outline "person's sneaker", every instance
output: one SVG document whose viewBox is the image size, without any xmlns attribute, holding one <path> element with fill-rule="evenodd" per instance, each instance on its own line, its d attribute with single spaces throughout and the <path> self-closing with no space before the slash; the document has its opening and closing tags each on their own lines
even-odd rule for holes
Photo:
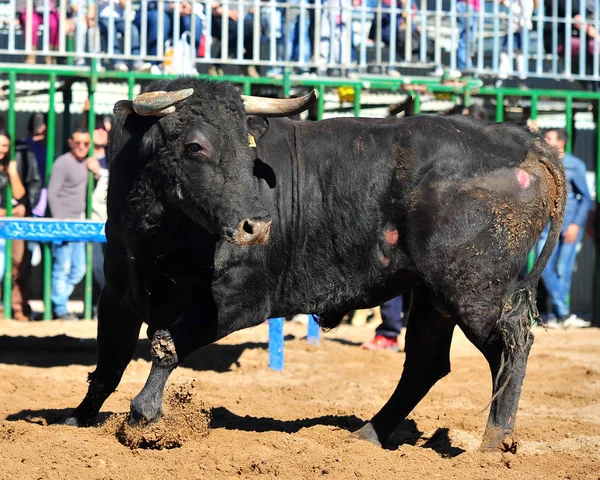
<svg viewBox="0 0 600 480">
<path fill-rule="evenodd" d="M 548 329 L 561 329 L 563 326 L 563 322 L 554 317 L 553 317 L 548 319 L 548 320 L 544 322 L 543 326 Z"/>
<path fill-rule="evenodd" d="M 150 72 L 153 65 L 149 62 L 145 62 L 141 60 L 137 60 L 133 65 L 134 70 L 138 72 Z"/>
<path fill-rule="evenodd" d="M 443 76 L 444 72 L 444 68 L 442 65 L 438 65 L 434 68 L 436 69 L 431 73 L 433 76 L 437 76 L 439 77 Z"/>
<path fill-rule="evenodd" d="M 462 74 L 459 70 L 453 69 L 447 69 L 444 74 L 447 78 L 449 80 L 455 80 L 461 77 L 463 75 Z"/>
<path fill-rule="evenodd" d="M 162 71 L 159 65 L 152 65 L 150 69 L 150 73 L 154 75 L 162 75 L 163 72 Z"/>
<path fill-rule="evenodd" d="M 120 61 L 118 62 L 116 62 L 113 67 L 115 71 L 126 72 L 130 71 L 129 70 L 128 66 L 124 62 Z"/>
<path fill-rule="evenodd" d="M 16 321 L 22 322 L 26 322 L 30 320 L 30 318 L 21 311 L 15 311 L 13 314 L 13 319 Z"/>
<path fill-rule="evenodd" d="M 347 78 L 352 79 L 359 79 L 360 77 L 360 75 L 357 69 L 348 69 L 346 72 L 346 74 Z"/>
<path fill-rule="evenodd" d="M 260 76 L 255 66 L 251 65 L 246 68 L 246 75 L 252 78 L 259 78 Z"/>
<path fill-rule="evenodd" d="M 61 315 L 57 315 L 55 316 L 55 320 L 72 321 L 77 321 L 80 319 L 74 313 L 68 312 L 68 313 Z"/>
<path fill-rule="evenodd" d="M 401 73 L 397 69 L 392 67 L 387 69 L 387 75 L 390 77 L 395 78 L 399 78 L 401 77 Z"/>
<path fill-rule="evenodd" d="M 566 318 L 563 323 L 564 327 L 585 328 L 591 327 L 591 322 L 583 319 L 574 314 L 572 314 Z"/>
<path fill-rule="evenodd" d="M 268 79 L 269 78 L 279 79 L 283 77 L 283 69 L 280 67 L 271 67 L 266 71 L 265 75 Z"/>
<path fill-rule="evenodd" d="M 386 337 L 381 335 L 377 335 L 373 340 L 366 342 L 362 344 L 362 348 L 373 351 L 380 350 L 389 350 L 397 352 L 400 350 L 398 345 L 397 338 L 391 337 Z"/>
</svg>

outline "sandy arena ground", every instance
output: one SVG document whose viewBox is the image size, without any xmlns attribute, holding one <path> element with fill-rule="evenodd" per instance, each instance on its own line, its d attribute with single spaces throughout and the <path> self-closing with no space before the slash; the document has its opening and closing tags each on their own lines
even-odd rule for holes
<svg viewBox="0 0 600 480">
<path fill-rule="evenodd" d="M 150 369 L 147 342 L 144 338 L 118 389 L 105 404 L 97 427 L 78 429 L 54 424 L 81 401 L 87 388 L 86 376 L 95 366 L 95 322 L 16 322 L 1 320 L 0 325 L 0 479 L 209 479 L 258 477 L 292 479 L 316 478 L 415 479 L 449 478 L 470 479 L 600 479 L 600 329 L 549 331 L 535 328 L 536 340 L 531 356 L 517 420 L 517 431 L 521 444 L 517 454 L 483 454 L 476 451 L 485 427 L 491 382 L 486 362 L 457 329 L 452 350 L 452 373 L 438 383 L 394 435 L 388 449 L 379 449 L 365 442 L 347 439 L 349 431 L 355 430 L 384 404 L 394 389 L 402 369 L 404 353 L 362 351 L 358 345 L 372 336 L 374 328 L 345 326 L 324 335 L 320 348 L 307 345 L 305 325 L 286 323 L 285 370 L 277 373 L 268 369 L 267 325 L 240 332 L 195 354 L 171 375 L 165 409 L 170 415 L 168 429 L 159 423 L 144 439 L 165 435 L 162 445 L 182 445 L 171 449 L 131 449 L 118 441 L 126 437 L 119 427 L 133 397 L 140 391 Z"/>
</svg>

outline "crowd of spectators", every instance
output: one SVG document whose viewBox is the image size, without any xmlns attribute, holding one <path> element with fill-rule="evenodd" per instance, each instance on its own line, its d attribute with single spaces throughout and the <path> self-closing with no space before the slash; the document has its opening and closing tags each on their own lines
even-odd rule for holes
<svg viewBox="0 0 600 480">
<path fill-rule="evenodd" d="M 95 185 L 92 197 L 92 220 L 106 222 L 106 195 L 108 184 L 108 136 L 112 123 L 111 117 L 97 117 L 92 137 L 85 122 L 75 128 L 68 139 L 68 151 L 54 160 L 50 171 L 46 172 L 47 160 L 46 114 L 36 113 L 30 116 L 27 135 L 20 139 L 11 139 L 4 126 L 4 122 L 0 122 L 0 217 L 7 216 L 7 184 L 11 186 L 11 216 L 16 217 L 49 217 L 67 220 L 72 219 L 82 219 L 86 217 L 87 196 L 89 172 L 93 174 Z M 84 242 L 51 242 L 52 268 L 51 300 L 53 317 L 62 320 L 77 320 L 78 316 L 67 308 L 71 295 L 86 273 L 86 255 Z M 11 252 L 12 268 L 12 318 L 18 321 L 28 321 L 33 317 L 30 305 L 32 263 L 38 263 L 41 255 L 39 243 L 13 239 Z M 93 268 L 94 296 L 96 301 L 104 283 L 103 265 L 104 244 L 94 243 L 93 248 Z M 5 272 L 6 239 L 0 239 L 0 285 Z M 15 141 L 15 157 L 10 159 L 10 145 Z M 90 153 L 92 139 L 95 146 Z"/>
<path fill-rule="evenodd" d="M 258 44 L 263 51 L 257 57 L 274 63 L 268 67 L 265 75 L 275 77 L 281 75 L 283 63 L 293 62 L 298 73 L 354 77 L 358 75 L 358 58 L 364 46 L 380 48 L 379 59 L 368 58 L 369 73 L 384 73 L 393 77 L 399 76 L 398 64 L 415 62 L 435 64 L 435 46 L 431 28 L 440 12 L 423 10 L 422 2 L 414 0 L 292 0 L 285 2 L 262 0 L 257 11 L 255 2 L 232 0 L 227 2 L 183 0 L 179 2 L 138 0 L 69 0 L 63 31 L 74 36 L 75 63 L 82 65 L 89 61 L 90 54 L 108 52 L 110 59 L 102 68 L 160 73 L 185 53 L 193 59 L 211 55 L 209 74 L 218 75 L 223 71 L 218 59 L 241 60 L 247 75 L 258 77 L 259 73 L 252 61 Z M 573 2 L 567 0 L 502 0 L 502 27 L 497 33 L 500 46 L 497 73 L 500 79 L 516 74 L 523 79 L 527 76 L 530 55 L 529 40 L 540 10 L 544 11 L 543 42 L 546 53 L 564 57 L 569 49 L 575 74 L 579 66 L 577 55 L 584 50 L 586 74 L 592 72 L 594 55 L 598 56 L 597 33 L 593 25 L 596 12 L 594 2 Z M 479 17 L 486 14 L 484 0 L 457 0 L 450 3 L 451 12 L 443 12 L 444 18 L 454 17 L 450 57 L 452 69 L 437 65 L 434 74 L 446 73 L 456 77 L 475 70 L 476 41 L 482 42 Z M 16 21 L 22 27 L 27 63 L 36 63 L 42 30 L 49 48 L 44 50 L 44 61 L 49 64 L 56 62 L 61 19 L 56 0 L 32 0 L 34 9 L 27 11 L 25 0 L 16 0 Z"/>
</svg>

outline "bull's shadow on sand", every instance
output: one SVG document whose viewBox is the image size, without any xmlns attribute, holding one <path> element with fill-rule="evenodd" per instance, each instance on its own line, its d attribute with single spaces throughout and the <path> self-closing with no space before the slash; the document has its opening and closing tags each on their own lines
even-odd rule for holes
<svg viewBox="0 0 600 480">
<path fill-rule="evenodd" d="M 268 417 L 240 416 L 223 407 L 216 407 L 211 410 L 211 429 L 223 429 L 258 433 L 272 431 L 287 433 L 295 433 L 302 429 L 320 425 L 336 427 L 351 432 L 358 430 L 366 421 L 353 415 L 328 415 L 311 418 L 288 420 L 280 420 Z M 464 452 L 462 448 L 452 447 L 447 428 L 439 428 L 430 438 L 423 438 L 423 432 L 419 430 L 414 420 L 409 419 L 402 422 L 400 426 L 391 436 L 384 448 L 390 450 L 396 450 L 402 445 L 419 445 L 423 448 L 430 448 L 445 458 L 452 458 Z M 6 417 L 6 421 L 23 421 L 34 424 L 45 425 L 60 423 L 65 419 L 72 410 L 71 408 L 60 409 L 22 410 Z M 103 425 L 114 413 L 103 411 L 98 416 L 96 420 L 96 426 Z"/>
<path fill-rule="evenodd" d="M 73 365 L 74 364 L 94 367 L 97 359 L 97 344 L 95 339 L 76 338 L 65 335 L 59 335 L 50 337 L 18 336 L 0 336 L 0 363 L 11 365 L 20 365 L 44 368 Z M 239 344 L 212 344 L 200 349 L 190 356 L 183 362 L 182 366 L 198 371 L 208 371 L 225 372 L 230 370 L 233 365 L 239 366 L 239 358 L 246 349 L 267 349 L 267 342 L 246 342 Z M 148 340 L 139 340 L 133 359 L 142 359 L 150 361 L 150 349 Z M 293 339 L 294 335 L 287 335 L 285 340 Z"/>
<path fill-rule="evenodd" d="M 44 409 L 34 410 L 26 409 L 16 413 L 8 415 L 5 420 L 10 421 L 23 421 L 34 424 L 45 425 L 60 424 L 66 419 L 73 410 L 73 408 L 64 408 L 62 409 Z M 102 425 L 115 413 L 102 411 L 98 415 L 96 421 L 96 425 Z"/>
<path fill-rule="evenodd" d="M 312 418 L 289 420 L 279 420 L 267 417 L 240 416 L 223 407 L 217 407 L 212 409 L 211 429 L 224 428 L 230 430 L 257 432 L 276 431 L 287 433 L 294 433 L 304 428 L 320 425 L 332 426 L 352 432 L 358 430 L 366 421 L 352 415 L 341 416 L 335 415 L 329 415 Z M 423 432 L 418 429 L 415 420 L 407 419 L 402 422 L 399 427 L 390 437 L 384 445 L 384 449 L 395 450 L 404 444 L 415 445 L 419 444 L 423 448 L 432 449 L 444 458 L 452 458 L 464 452 L 461 448 L 452 446 L 448 428 L 438 428 L 430 438 L 423 438 Z"/>
</svg>

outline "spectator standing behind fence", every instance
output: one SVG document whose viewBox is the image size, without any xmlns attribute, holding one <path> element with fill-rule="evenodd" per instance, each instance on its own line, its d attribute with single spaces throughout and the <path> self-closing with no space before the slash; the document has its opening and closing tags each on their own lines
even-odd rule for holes
<svg viewBox="0 0 600 480">
<path fill-rule="evenodd" d="M 507 18 L 506 33 L 503 42 L 502 50 L 500 54 L 499 78 L 503 79 L 508 78 L 512 71 L 512 61 L 508 54 L 509 34 L 510 30 L 509 23 L 512 24 L 513 44 L 513 52 L 516 52 L 516 70 L 521 79 L 525 79 L 527 75 L 526 60 L 523 53 L 523 46 L 528 37 L 524 33 L 525 30 L 531 30 L 533 26 L 532 19 L 533 11 L 537 2 L 533 0 L 503 0 L 504 5 L 509 11 L 509 17 Z"/>
<path fill-rule="evenodd" d="M 28 16 L 26 0 L 16 0 L 16 11 L 25 37 L 30 34 L 31 38 L 31 50 L 37 50 L 38 42 L 38 30 L 44 23 L 44 2 L 47 0 L 33 0 L 33 8 L 31 14 L 31 31 L 27 32 L 27 20 Z M 49 29 L 48 31 L 50 48 L 54 50 L 58 49 L 58 27 L 59 17 L 53 0 L 48 0 L 48 15 Z M 35 54 L 28 54 L 25 59 L 25 63 L 30 64 L 36 63 L 36 59 Z M 56 63 L 56 57 L 46 56 L 46 64 Z"/>
<path fill-rule="evenodd" d="M 12 302 L 13 318 L 22 322 L 30 319 L 32 313 L 29 304 L 31 285 L 32 249 L 30 243 L 23 240 L 12 240 Z M 16 217 L 28 217 L 32 215 L 32 210 L 39 202 L 43 185 L 39 171 L 36 157 L 27 144 L 17 140 L 16 144 L 15 159 L 18 173 L 25 190 L 25 195 L 14 204 L 12 214 Z"/>
<path fill-rule="evenodd" d="M 242 59 L 253 59 L 253 29 L 252 8 L 249 13 L 245 13 L 240 17 L 240 10 L 235 7 L 235 2 L 230 2 L 227 14 L 228 30 L 227 28 L 228 48 L 228 52 L 229 56 L 237 56 L 238 22 L 243 22 L 243 52 Z M 212 37 L 222 41 L 221 36 L 222 26 L 224 21 L 223 17 L 225 10 L 220 2 L 214 2 L 212 7 L 211 33 Z M 250 65 L 245 68 L 245 73 L 249 76 L 255 78 L 260 76 L 255 66 Z M 214 65 L 209 70 L 209 75 L 216 75 L 223 72 L 219 65 Z M 220 58 L 221 42 L 219 42 L 217 51 L 214 54 L 215 58 Z"/>
<path fill-rule="evenodd" d="M 414 1 L 410 2 L 410 11 L 402 10 L 409 2 L 406 0 L 397 0 L 396 35 L 396 61 L 403 60 L 409 62 L 416 60 L 415 56 L 419 53 L 422 26 L 419 19 L 413 15 L 418 12 L 418 4 Z M 389 46 L 391 41 L 392 19 L 391 12 L 387 11 L 383 11 L 381 15 L 381 40 L 385 45 Z M 377 42 L 379 23 L 376 16 L 372 23 L 368 36 L 369 40 L 373 42 Z M 387 74 L 392 77 L 400 77 L 400 73 L 396 67 L 392 66 L 387 68 Z M 426 46 L 427 55 L 430 59 L 433 54 L 433 40 L 428 38 Z M 411 53 L 409 58 L 405 58 L 407 38 L 410 34 L 411 38 Z M 392 3 L 391 0 L 382 0 L 382 6 L 387 9 L 391 8 Z M 411 32 L 407 31 L 407 25 L 406 17 L 411 14 Z M 370 69 L 372 73 L 381 73 L 379 66 L 375 66 Z"/>
<path fill-rule="evenodd" d="M 561 236 L 555 249 L 542 274 L 542 278 L 551 300 L 553 313 L 557 318 L 548 321 L 546 325 L 550 328 L 570 327 L 586 327 L 592 324 L 570 313 L 569 300 L 572 275 L 577 252 L 577 247 L 583 236 L 588 213 L 592 202 L 586 182 L 586 167 L 583 161 L 565 151 L 567 140 L 567 132 L 563 129 L 550 129 L 545 134 L 546 142 L 558 149 L 566 173 L 567 199 Z M 549 225 L 542 234 L 537 246 L 538 256 L 548 236 Z"/>
<path fill-rule="evenodd" d="M 0 128 L 0 217 L 6 217 L 6 186 L 10 183 L 12 190 L 13 200 L 13 206 L 16 208 L 19 204 L 19 200 L 25 197 L 26 192 L 18 173 L 17 162 L 14 160 L 10 160 L 10 148 L 11 140 L 6 130 Z M 6 239 L 2 238 L 0 241 L 0 281 L 4 280 L 4 276 L 6 265 Z M 27 317 L 20 315 L 14 318 L 21 321 L 27 320 Z M 13 213 L 19 217 L 22 209 L 17 209 Z"/>
<path fill-rule="evenodd" d="M 86 162 L 90 145 L 90 135 L 86 128 L 76 128 L 68 141 L 70 151 L 58 157 L 54 162 L 48 187 L 48 204 L 51 216 L 58 219 L 69 220 L 79 220 L 85 218 L 86 198 L 88 179 L 88 170 Z M 68 301 L 75 287 L 83 278 L 86 272 L 85 255 L 85 242 L 55 242 L 51 246 L 53 260 L 52 271 L 52 291 L 51 295 L 54 317 L 63 320 L 77 320 L 77 316 L 69 312 L 67 306 Z"/>
<path fill-rule="evenodd" d="M 96 183 L 92 197 L 92 220 L 105 223 L 107 220 L 107 211 L 106 200 L 108 184 L 108 143 L 109 133 L 106 129 L 103 119 L 98 116 L 93 134 L 94 144 L 94 151 L 92 156 L 87 159 L 87 167 L 93 173 Z M 105 283 L 104 271 L 103 269 L 105 248 L 106 244 L 98 242 L 93 242 L 93 257 L 92 270 L 94 289 L 94 317 L 97 317 L 97 302 L 100 293 Z"/>
<path fill-rule="evenodd" d="M 594 12 L 594 2 L 586 1 L 582 11 L 580 1 L 558 0 L 544 0 L 545 17 L 558 17 L 557 32 L 557 52 L 552 48 L 555 37 L 553 30 L 554 22 L 548 20 L 544 24 L 544 30 L 543 39 L 546 52 L 555 55 L 564 56 L 567 48 L 567 24 L 563 22 L 567 16 L 567 4 L 571 6 L 571 17 L 573 21 L 571 25 L 571 36 L 570 41 L 572 58 L 571 65 L 573 73 L 594 74 L 593 65 L 594 44 L 599 41 L 597 31 L 591 23 L 594 14 L 600 15 L 600 12 Z M 579 72 L 579 53 L 582 48 L 585 50 L 586 72 Z M 595 90 L 599 89 L 599 82 L 594 81 L 587 84 Z M 582 45 L 582 31 L 585 32 L 585 45 Z M 582 22 L 584 16 L 588 22 Z"/>
<path fill-rule="evenodd" d="M 147 19 L 147 53 L 151 56 L 156 56 L 158 51 L 158 33 L 159 15 L 163 15 L 163 38 L 165 42 L 173 42 L 173 28 L 174 10 L 176 4 L 173 2 L 164 2 L 164 12 L 158 11 L 158 2 L 153 1 L 148 2 Z M 200 45 L 202 34 L 202 21 L 198 15 L 194 13 L 193 4 L 186 0 L 179 2 L 180 34 L 186 31 L 191 33 L 192 29 L 192 21 L 195 21 L 195 46 L 197 50 Z M 141 9 L 137 11 L 133 24 L 141 31 L 142 17 Z M 158 61 L 152 60 L 152 73 L 158 74 L 161 73 L 158 65 Z"/>
<path fill-rule="evenodd" d="M 125 12 L 126 0 L 98 0 L 98 19 L 101 37 L 101 43 L 106 45 L 105 51 L 108 51 L 108 45 L 112 39 L 115 55 L 123 55 L 123 51 L 120 40 L 117 35 L 119 32 L 124 38 L 126 25 Z M 130 30 L 131 55 L 138 58 L 140 54 L 140 38 L 138 26 L 132 22 Z M 146 71 L 150 71 L 152 64 L 139 59 L 133 62 L 133 69 L 140 72 Z M 129 68 L 125 60 L 119 59 L 114 62 L 114 69 L 118 71 L 128 71 Z M 114 19 L 113 33 L 112 38 L 109 38 L 111 18 Z"/>
<path fill-rule="evenodd" d="M 382 323 L 376 328 L 374 340 L 363 343 L 362 348 L 370 350 L 386 350 L 399 351 L 398 340 L 402 328 L 403 300 L 403 296 L 398 296 L 381 305 L 380 309 L 381 313 Z"/>
<path fill-rule="evenodd" d="M 480 0 L 457 0 L 456 7 L 458 30 L 459 35 L 457 51 L 457 66 L 458 70 L 473 70 L 472 53 L 475 37 L 477 21 L 477 14 L 480 10 Z"/>
<path fill-rule="evenodd" d="M 351 23 L 351 15 L 350 11 L 353 4 L 353 0 L 322 0 L 321 27 L 321 34 L 319 50 L 319 61 L 320 65 L 316 71 L 320 75 L 327 73 L 332 76 L 341 76 L 341 70 L 337 66 L 332 68 L 326 69 L 330 64 L 345 65 L 351 65 L 353 51 Z M 349 73 L 354 73 L 353 67 Z"/>
<path fill-rule="evenodd" d="M 76 54 L 74 58 L 76 66 L 81 66 L 86 64 L 86 60 L 83 55 L 86 51 L 90 53 L 95 53 L 99 51 L 96 38 L 97 31 L 96 26 L 96 0 L 70 0 L 71 8 L 68 31 L 73 32 L 75 36 L 74 43 Z"/>
<path fill-rule="evenodd" d="M 282 61 L 298 62 L 301 64 L 294 70 L 301 75 L 310 75 L 309 65 L 311 60 L 311 37 L 310 32 L 314 22 L 314 8 L 308 8 L 314 4 L 314 0 L 290 0 L 289 3 L 298 6 L 291 9 L 280 8 L 269 8 L 268 4 L 263 6 L 261 24 L 265 35 L 263 39 L 268 42 L 272 34 L 277 38 L 276 51 L 276 61 Z M 277 78 L 283 77 L 283 68 L 277 66 L 267 69 L 266 77 Z M 302 30 L 302 9 L 304 9 L 304 30 Z M 303 40 L 303 51 L 301 51 L 301 36 Z"/>
</svg>

